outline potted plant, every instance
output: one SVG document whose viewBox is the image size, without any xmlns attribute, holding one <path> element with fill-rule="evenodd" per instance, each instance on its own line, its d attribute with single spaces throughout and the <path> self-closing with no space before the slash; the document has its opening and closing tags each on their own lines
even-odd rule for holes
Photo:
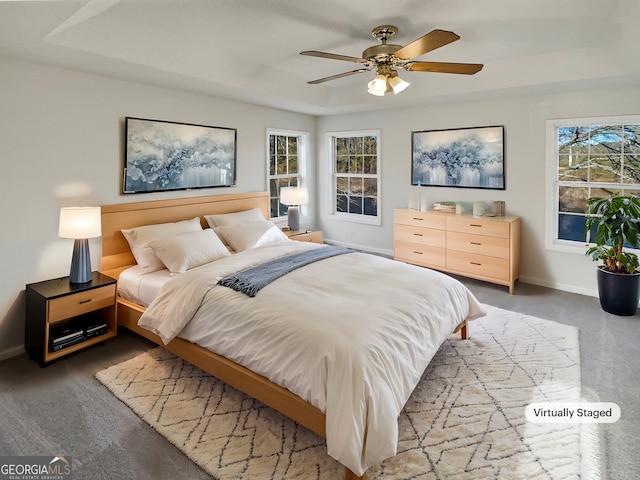
<svg viewBox="0 0 640 480">
<path fill-rule="evenodd" d="M 592 227 L 596 227 L 595 245 L 589 247 L 586 252 L 594 261 L 602 262 L 597 271 L 597 280 L 600 303 L 604 311 L 618 315 L 634 315 L 637 309 L 640 293 L 640 272 L 638 256 L 626 249 L 629 247 L 638 248 L 640 239 L 640 198 L 629 195 L 614 195 L 607 198 L 589 197 L 586 222 L 586 231 L 590 232 Z"/>
</svg>

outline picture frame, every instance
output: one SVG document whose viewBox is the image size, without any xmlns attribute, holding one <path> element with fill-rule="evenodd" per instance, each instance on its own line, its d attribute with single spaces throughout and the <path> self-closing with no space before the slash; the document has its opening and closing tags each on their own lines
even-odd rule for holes
<svg viewBox="0 0 640 480">
<path fill-rule="evenodd" d="M 125 150 L 122 188 L 124 194 L 146 193 L 163 191 L 236 186 L 236 147 L 237 129 L 130 117 L 125 117 Z"/>
<path fill-rule="evenodd" d="M 412 156 L 411 185 L 504 190 L 506 186 L 504 148 L 504 126 L 485 126 L 453 129 L 412 131 Z"/>
</svg>

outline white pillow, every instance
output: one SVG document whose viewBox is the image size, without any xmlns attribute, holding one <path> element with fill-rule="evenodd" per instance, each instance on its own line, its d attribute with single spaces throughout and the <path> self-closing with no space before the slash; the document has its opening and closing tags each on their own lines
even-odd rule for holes
<svg viewBox="0 0 640 480">
<path fill-rule="evenodd" d="M 252 222 L 242 224 L 217 227 L 214 231 L 225 239 L 229 246 L 237 252 L 289 239 L 276 225 L 271 222 L 263 219 L 262 221 Z"/>
<path fill-rule="evenodd" d="M 199 217 L 192 218 L 194 219 L 178 222 L 149 225 L 128 229 L 121 230 L 129 244 L 133 255 L 146 274 L 147 273 L 166 268 L 148 244 L 152 241 L 182 233 L 198 231 L 202 230 Z"/>
<path fill-rule="evenodd" d="M 262 212 L 259 208 L 256 208 L 248 210 L 226 214 L 205 215 L 204 217 L 211 228 L 233 225 L 241 224 L 266 220 Z"/>
<path fill-rule="evenodd" d="M 187 270 L 213 261 L 231 255 L 227 248 L 211 229 L 205 229 L 199 231 L 183 233 L 164 238 L 150 242 L 151 247 L 157 256 L 169 270 L 173 276 Z"/>
</svg>

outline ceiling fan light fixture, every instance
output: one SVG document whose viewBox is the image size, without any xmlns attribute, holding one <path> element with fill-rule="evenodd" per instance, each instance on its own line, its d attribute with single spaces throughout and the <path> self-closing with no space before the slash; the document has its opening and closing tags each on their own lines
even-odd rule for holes
<svg viewBox="0 0 640 480">
<path fill-rule="evenodd" d="M 368 93 L 378 96 L 383 96 L 387 88 L 387 77 L 379 73 L 372 81 L 368 83 Z"/>
<path fill-rule="evenodd" d="M 396 75 L 390 77 L 388 81 L 388 82 L 392 89 L 394 94 L 396 94 L 400 93 L 405 90 L 409 85 L 410 87 L 410 83 L 403 80 L 396 74 Z"/>
</svg>

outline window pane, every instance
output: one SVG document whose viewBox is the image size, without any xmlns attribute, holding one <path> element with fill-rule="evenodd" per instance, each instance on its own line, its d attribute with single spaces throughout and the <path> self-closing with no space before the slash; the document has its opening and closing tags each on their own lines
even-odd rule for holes
<svg viewBox="0 0 640 480">
<path fill-rule="evenodd" d="M 276 171 L 278 175 L 289 173 L 287 171 L 287 161 L 286 156 L 279 155 L 276 160 L 277 164 L 277 168 Z"/>
<path fill-rule="evenodd" d="M 376 216 L 377 214 L 377 200 L 378 199 L 374 198 L 365 197 L 364 200 L 364 214 L 367 215 Z"/>
<path fill-rule="evenodd" d="M 558 164 L 559 162 L 558 169 L 559 180 L 564 181 L 588 181 L 588 155 L 570 155 L 559 155 Z"/>
<path fill-rule="evenodd" d="M 271 198 L 270 201 L 270 217 L 272 218 L 276 218 L 280 216 L 279 213 L 280 202 L 279 202 L 278 198 Z"/>
<path fill-rule="evenodd" d="M 364 164 L 363 165 L 363 172 L 366 174 L 376 174 L 377 172 L 377 158 L 372 156 L 365 156 L 363 159 Z"/>
<path fill-rule="evenodd" d="M 269 156 L 271 157 L 275 156 L 276 151 L 275 148 L 276 150 L 275 144 L 276 146 L 276 136 L 274 135 L 270 135 L 269 138 Z"/>
<path fill-rule="evenodd" d="M 291 155 L 297 155 L 298 151 L 298 138 L 296 137 L 288 137 L 288 154 Z"/>
<path fill-rule="evenodd" d="M 560 127 L 558 130 L 558 152 L 566 154 L 576 154 L 580 153 L 584 154 L 588 153 L 589 146 L 588 142 L 589 138 L 589 127 L 579 126 L 575 126 L 571 127 Z"/>
<path fill-rule="evenodd" d="M 590 133 L 591 155 L 621 153 L 622 149 L 622 127 L 618 125 L 613 125 L 611 126 L 597 126 L 593 127 Z"/>
<path fill-rule="evenodd" d="M 350 195 L 354 195 L 361 196 L 363 192 L 363 179 L 361 178 L 349 178 L 349 193 Z"/>
<path fill-rule="evenodd" d="M 625 183 L 640 184 L 640 155 L 624 155 L 623 177 L 622 181 Z"/>
<path fill-rule="evenodd" d="M 291 174 L 298 173 L 298 159 L 297 155 L 290 155 L 288 161 L 288 173 Z"/>
<path fill-rule="evenodd" d="M 350 165 L 349 172 L 353 174 L 358 173 L 362 173 L 363 171 L 363 157 L 360 155 L 354 155 L 350 156 Z"/>
<path fill-rule="evenodd" d="M 348 154 L 348 138 L 336 138 L 336 154 L 339 155 L 343 155 Z"/>
<path fill-rule="evenodd" d="M 286 137 L 282 136 L 277 136 L 276 139 L 276 154 L 281 155 L 282 155 L 286 154 L 287 150 L 286 145 Z"/>
<path fill-rule="evenodd" d="M 559 189 L 559 203 L 558 208 L 560 212 L 565 212 L 586 213 L 588 197 L 589 192 L 587 187 L 567 187 L 561 186 Z"/>
<path fill-rule="evenodd" d="M 362 198 L 358 196 L 349 196 L 349 213 L 362 214 L 362 207 L 363 205 Z"/>
<path fill-rule="evenodd" d="M 621 178 L 621 168 L 622 170 L 621 156 L 610 155 L 606 156 L 591 156 L 590 163 L 590 175 L 589 180 L 592 182 L 610 182 L 619 183 Z"/>
<path fill-rule="evenodd" d="M 339 195 L 346 195 L 348 192 L 348 178 L 346 177 L 337 177 L 336 182 L 336 190 Z"/>
<path fill-rule="evenodd" d="M 349 140 L 349 153 L 356 154 L 361 154 L 363 150 L 363 141 L 362 137 L 350 137 Z"/>
<path fill-rule="evenodd" d="M 269 175 L 275 175 L 276 173 L 276 157 L 274 156 L 270 156 L 269 169 Z"/>
<path fill-rule="evenodd" d="M 624 125 L 624 153 L 640 153 L 640 123 L 635 125 Z"/>
<path fill-rule="evenodd" d="M 364 181 L 364 189 L 363 194 L 366 196 L 373 197 L 377 197 L 377 179 L 373 178 L 365 178 Z"/>
<path fill-rule="evenodd" d="M 347 196 L 345 195 L 337 195 L 336 200 L 336 211 L 339 212 L 347 213 L 348 211 L 348 203 Z"/>
<path fill-rule="evenodd" d="M 376 137 L 372 136 L 367 136 L 369 137 L 364 137 L 363 153 L 366 154 L 372 155 L 376 155 L 377 153 L 377 141 Z"/>
<path fill-rule="evenodd" d="M 558 214 L 558 238 L 562 240 L 566 240 L 584 242 L 586 241 L 585 230 L 586 215 L 578 215 Z"/>
<path fill-rule="evenodd" d="M 347 156 L 342 156 L 342 155 L 337 157 L 336 162 L 336 172 L 339 173 L 349 173 L 349 157 Z"/>
</svg>

